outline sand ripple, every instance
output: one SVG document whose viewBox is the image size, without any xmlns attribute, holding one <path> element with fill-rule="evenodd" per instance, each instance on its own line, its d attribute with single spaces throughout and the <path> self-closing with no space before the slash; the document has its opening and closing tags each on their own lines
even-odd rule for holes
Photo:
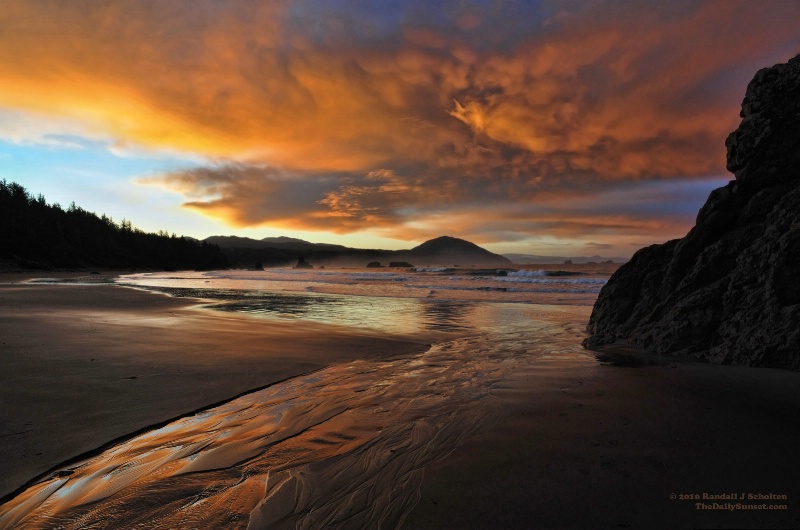
<svg viewBox="0 0 800 530">
<path fill-rule="evenodd" d="M 500 415 L 491 393 L 528 350 L 478 338 L 464 338 L 432 346 L 426 353 L 400 360 L 360 361 L 337 365 L 271 386 L 133 438 L 83 462 L 57 471 L 0 508 L 0 527 L 51 528 L 155 527 L 298 528 L 382 528 L 398 526 L 417 500 L 425 466 L 443 457 Z"/>
</svg>

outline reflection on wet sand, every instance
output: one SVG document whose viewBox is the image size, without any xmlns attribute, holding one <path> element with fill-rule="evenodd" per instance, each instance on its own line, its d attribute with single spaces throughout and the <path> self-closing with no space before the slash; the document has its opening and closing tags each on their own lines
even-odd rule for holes
<svg viewBox="0 0 800 530">
<path fill-rule="evenodd" d="M 383 331 L 391 333 L 415 333 L 420 329 L 418 300 L 411 298 L 387 298 L 309 293 L 190 288 L 157 287 L 152 289 L 174 296 L 196 298 L 217 301 L 207 307 L 217 310 L 250 314 L 259 316 L 302 319 L 322 323 L 348 326 Z"/>
<path fill-rule="evenodd" d="M 511 377 L 560 351 L 576 351 L 575 330 L 565 327 L 553 308 L 535 309 L 528 305 L 427 306 L 440 322 L 460 318 L 468 322 L 483 318 L 496 333 L 457 338 L 433 345 L 427 352 L 400 359 L 356 361 L 333 366 L 282 382 L 138 436 L 76 464 L 56 470 L 0 508 L 0 528 L 79 528 L 124 527 L 273 528 L 294 527 L 382 528 L 399 526 L 418 499 L 424 467 L 448 455 L 463 442 L 503 416 L 494 393 L 505 386 Z"/>
<path fill-rule="evenodd" d="M 467 331 L 475 328 L 470 324 L 473 320 L 472 314 L 475 309 L 477 304 L 473 302 L 436 300 L 429 300 L 423 299 L 419 301 L 424 329 L 434 331 L 457 332 Z"/>
<path fill-rule="evenodd" d="M 503 415 L 493 394 L 522 367 L 562 349 L 576 350 L 579 340 L 565 322 L 575 321 L 568 306 L 541 306 L 470 301 L 338 295 L 234 289 L 159 287 L 168 294 L 213 300 L 214 309 L 315 321 L 390 332 L 415 333 L 424 330 L 448 333 L 424 353 L 398 359 L 365 359 L 336 365 L 277 384 L 137 436 L 76 464 L 58 469 L 0 507 L 0 528 L 98 528 L 102 527 L 185 528 L 256 528 L 293 527 L 382 528 L 399 526 L 418 499 L 424 468 L 447 454 Z"/>
<path fill-rule="evenodd" d="M 461 332 L 473 330 L 478 326 L 473 313 L 479 303 L 468 301 L 335 295 L 213 289 L 160 287 L 156 290 L 178 297 L 188 297 L 219 301 L 207 307 L 217 310 L 273 317 L 295 318 L 330 324 L 355 326 L 393 333 L 414 333 L 420 331 Z"/>
<path fill-rule="evenodd" d="M 48 528 L 52 527 L 81 528 L 133 526 L 156 527 L 330 527 L 374 528 L 399 525 L 416 501 L 425 465 L 448 454 L 463 441 L 500 417 L 491 396 L 493 387 L 524 359 L 490 342 L 471 337 L 434 345 L 427 352 L 410 358 L 388 361 L 357 361 L 331 367 L 278 384 L 134 438 L 85 461 L 56 472 L 0 508 L 0 527 Z"/>
</svg>

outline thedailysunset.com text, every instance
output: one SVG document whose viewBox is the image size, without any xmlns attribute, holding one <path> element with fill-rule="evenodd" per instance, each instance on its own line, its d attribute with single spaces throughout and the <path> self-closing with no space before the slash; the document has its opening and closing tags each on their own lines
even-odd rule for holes
<svg viewBox="0 0 800 530">
<path fill-rule="evenodd" d="M 788 504 L 777 504 L 742 502 L 740 501 L 784 501 L 788 500 L 788 495 L 771 493 L 761 493 L 732 492 L 715 494 L 707 493 L 683 493 L 679 494 L 673 493 L 669 496 L 671 500 L 688 501 L 694 501 L 694 507 L 698 510 L 724 510 L 728 511 L 747 510 L 788 510 Z M 701 501 L 729 501 L 727 502 L 703 502 Z"/>
<path fill-rule="evenodd" d="M 708 503 L 697 502 L 694 507 L 698 510 L 725 510 L 729 511 L 746 510 L 788 510 L 788 505 L 782 504 L 757 504 L 735 503 Z"/>
</svg>

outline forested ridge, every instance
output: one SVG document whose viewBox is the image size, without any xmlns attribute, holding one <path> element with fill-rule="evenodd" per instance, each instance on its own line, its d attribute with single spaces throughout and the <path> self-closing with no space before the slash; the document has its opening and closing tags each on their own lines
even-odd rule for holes
<svg viewBox="0 0 800 530">
<path fill-rule="evenodd" d="M 0 266 L 42 269 L 55 268 L 82 268 L 86 267 L 109 268 L 202 269 L 225 268 L 228 262 L 218 246 L 171 235 L 165 232 L 147 233 L 134 227 L 126 220 L 117 223 L 105 215 L 99 216 L 72 203 L 65 211 L 59 204 L 48 204 L 41 194 L 35 197 L 19 184 L 2 180 L 0 184 Z"/>
</svg>

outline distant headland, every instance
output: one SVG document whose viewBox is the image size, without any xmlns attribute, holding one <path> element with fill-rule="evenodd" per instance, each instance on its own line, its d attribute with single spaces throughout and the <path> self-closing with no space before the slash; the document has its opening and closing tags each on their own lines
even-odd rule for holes
<svg viewBox="0 0 800 530">
<path fill-rule="evenodd" d="M 231 236 L 212 236 L 203 241 L 207 243 L 218 245 L 234 267 L 246 267 L 254 263 L 259 263 L 266 267 L 287 266 L 294 265 L 301 257 L 308 263 L 315 267 L 351 267 L 406 266 L 468 266 L 509 267 L 513 264 L 508 258 L 491 252 L 469 241 L 449 236 L 443 236 L 430 240 L 410 249 L 398 250 L 360 249 L 322 243 L 312 243 L 300 239 L 284 237 L 267 238 L 260 240 Z"/>
<path fill-rule="evenodd" d="M 33 269 L 122 268 L 175 270 L 180 269 L 249 268 L 264 267 L 293 266 L 300 262 L 313 267 L 326 266 L 366 267 L 370 263 L 400 266 L 474 266 L 507 267 L 512 265 L 510 260 L 463 239 L 446 236 L 439 237 L 407 250 L 358 249 L 285 237 L 266 238 L 261 240 L 232 236 L 212 236 L 202 241 L 165 232 L 147 233 L 136 228 L 127 220 L 116 222 L 105 215 L 98 216 L 72 203 L 66 210 L 57 204 L 48 204 L 42 195 L 34 196 L 21 185 L 3 180 L 0 184 L 0 269 Z"/>
<path fill-rule="evenodd" d="M 166 232 L 148 233 L 136 228 L 126 219 L 116 222 L 106 215 L 98 216 L 72 203 L 66 210 L 58 204 L 48 204 L 42 195 L 34 196 L 19 184 L 2 180 L 0 184 L 0 270 L 28 269 L 45 270 L 53 269 L 116 268 L 147 268 L 168 270 L 225 268 L 230 264 L 217 246 L 177 236 Z"/>
<path fill-rule="evenodd" d="M 295 266 L 300 261 L 312 267 L 407 267 L 415 266 L 464 267 L 509 267 L 513 265 L 601 263 L 624 263 L 628 258 L 598 256 L 548 256 L 525 254 L 497 254 L 466 240 L 449 236 L 436 237 L 413 248 L 402 250 L 364 249 L 326 243 L 316 243 L 285 236 L 256 239 L 232 235 L 208 237 L 202 240 L 166 232 L 148 233 L 138 229 L 125 219 L 117 222 L 104 214 L 99 216 L 74 204 L 65 209 L 58 204 L 49 204 L 42 195 L 35 196 L 19 184 L 2 180 L 0 184 L 0 270 L 33 270 L 98 268 L 111 269 L 163 269 L 167 270 L 284 267 Z"/>
</svg>

